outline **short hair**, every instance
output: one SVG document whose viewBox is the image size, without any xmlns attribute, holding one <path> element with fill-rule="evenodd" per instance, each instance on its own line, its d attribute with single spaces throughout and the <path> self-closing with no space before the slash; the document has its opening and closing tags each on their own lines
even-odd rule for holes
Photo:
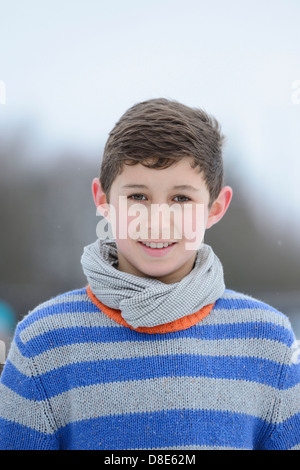
<svg viewBox="0 0 300 470">
<path fill-rule="evenodd" d="M 223 165 L 222 150 L 224 137 L 221 133 L 218 121 L 201 109 L 189 107 L 176 101 L 163 98 L 151 99 L 134 105 L 124 113 L 110 133 L 104 149 L 99 180 L 103 190 L 108 199 L 113 182 L 122 169 L 124 164 L 133 165 L 139 163 L 149 168 L 162 169 L 170 166 L 183 158 L 190 157 L 192 168 L 198 167 L 204 178 L 210 197 L 210 206 L 218 196 L 223 184 Z"/>
</svg>

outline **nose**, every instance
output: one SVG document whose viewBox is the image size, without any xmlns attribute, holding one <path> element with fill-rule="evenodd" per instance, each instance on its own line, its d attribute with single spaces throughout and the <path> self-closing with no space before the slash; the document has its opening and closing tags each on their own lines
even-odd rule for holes
<svg viewBox="0 0 300 470">
<path fill-rule="evenodd" d="M 159 203 L 155 204 L 153 203 L 148 213 L 148 226 L 151 230 L 150 239 L 154 239 L 168 241 L 180 238 L 180 234 L 178 234 L 178 226 L 182 227 L 181 226 L 181 218 L 178 224 L 178 216 L 176 219 L 174 213 L 174 209 L 170 208 L 169 204 L 165 203 Z"/>
</svg>

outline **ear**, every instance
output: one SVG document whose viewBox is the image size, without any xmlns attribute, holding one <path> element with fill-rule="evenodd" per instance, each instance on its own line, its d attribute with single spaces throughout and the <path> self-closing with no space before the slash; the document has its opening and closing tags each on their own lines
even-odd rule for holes
<svg viewBox="0 0 300 470">
<path fill-rule="evenodd" d="M 219 194 L 218 198 L 214 201 L 210 210 L 209 213 L 206 226 L 207 229 L 214 225 L 215 224 L 223 217 L 229 206 L 230 202 L 232 198 L 232 188 L 228 186 L 224 187 L 223 187 Z"/>
<path fill-rule="evenodd" d="M 102 215 L 104 217 L 109 221 L 110 219 L 109 214 L 109 204 L 108 204 L 106 195 L 103 191 L 99 178 L 94 178 L 92 182 L 92 192 L 94 201 L 97 208 L 97 211 L 98 215 Z"/>
</svg>

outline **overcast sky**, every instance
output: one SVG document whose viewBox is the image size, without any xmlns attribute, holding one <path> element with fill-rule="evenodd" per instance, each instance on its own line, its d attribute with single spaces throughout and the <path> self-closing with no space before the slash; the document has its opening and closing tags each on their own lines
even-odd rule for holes
<svg viewBox="0 0 300 470">
<path fill-rule="evenodd" d="M 300 147 L 300 92 L 293 88 L 300 79 L 300 0 L 290 0 L 131 0 L 0 0 L 0 80 L 5 86 L 5 104 L 0 104 L 0 133 L 4 134 L 9 128 L 23 122 L 28 123 L 36 129 L 36 144 L 50 148 L 71 147 L 91 150 L 102 147 L 111 128 L 127 108 L 141 100 L 163 96 L 181 101 L 188 105 L 201 107 L 218 118 L 227 137 L 227 157 L 245 177 L 245 184 L 251 198 L 251 187 L 255 184 L 254 205 L 259 206 L 262 197 L 274 212 L 282 212 L 284 221 L 300 219 L 299 161 Z M 40 158 L 48 153 L 39 152 Z"/>
</svg>

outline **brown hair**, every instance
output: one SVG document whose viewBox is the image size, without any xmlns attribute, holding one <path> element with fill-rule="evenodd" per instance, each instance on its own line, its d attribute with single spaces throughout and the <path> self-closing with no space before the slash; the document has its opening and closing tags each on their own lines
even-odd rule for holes
<svg viewBox="0 0 300 470">
<path fill-rule="evenodd" d="M 220 127 L 216 119 L 200 109 L 192 108 L 177 102 L 161 98 L 153 99 L 136 104 L 126 111 L 110 133 L 104 149 L 100 177 L 100 181 L 104 192 L 108 198 L 113 181 L 122 170 L 124 164 L 133 165 L 139 163 L 147 167 L 161 169 L 166 168 L 185 157 L 192 157 L 192 168 L 198 167 L 203 176 L 210 195 L 210 205 L 217 198 L 223 184 L 223 170 L 222 147 L 224 138 L 220 131 Z"/>
</svg>

